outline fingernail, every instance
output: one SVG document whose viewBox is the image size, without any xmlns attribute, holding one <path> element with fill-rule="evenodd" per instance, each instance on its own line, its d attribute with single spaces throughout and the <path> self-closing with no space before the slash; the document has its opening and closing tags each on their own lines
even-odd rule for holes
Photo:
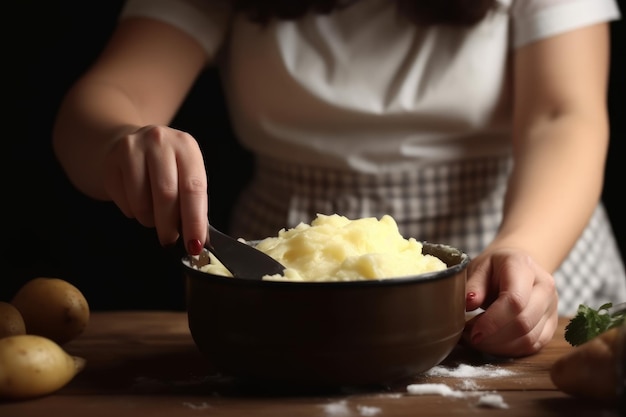
<svg viewBox="0 0 626 417">
<path fill-rule="evenodd" d="M 202 249 L 202 244 L 200 240 L 194 239 L 192 239 L 188 241 L 187 246 L 187 250 L 189 254 L 194 255 L 198 255 L 201 253 Z"/>
</svg>

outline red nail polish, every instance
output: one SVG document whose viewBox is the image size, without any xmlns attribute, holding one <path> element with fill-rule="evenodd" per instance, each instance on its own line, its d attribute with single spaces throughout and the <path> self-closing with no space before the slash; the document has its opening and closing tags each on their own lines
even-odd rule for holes
<svg viewBox="0 0 626 417">
<path fill-rule="evenodd" d="M 194 239 L 192 239 L 188 241 L 187 246 L 187 250 L 189 254 L 194 255 L 198 255 L 201 253 L 202 249 L 202 244 L 200 240 Z"/>
</svg>

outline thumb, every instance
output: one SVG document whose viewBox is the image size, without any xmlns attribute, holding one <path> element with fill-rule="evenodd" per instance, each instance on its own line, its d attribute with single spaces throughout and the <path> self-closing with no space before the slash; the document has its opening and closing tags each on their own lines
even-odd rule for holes
<svg viewBox="0 0 626 417">
<path fill-rule="evenodd" d="M 468 270 L 468 278 L 466 284 L 466 311 L 473 311 L 485 304 L 487 294 L 487 290 L 489 283 L 490 269 L 490 263 L 486 260 L 481 261 L 479 257 L 470 263 Z"/>
</svg>

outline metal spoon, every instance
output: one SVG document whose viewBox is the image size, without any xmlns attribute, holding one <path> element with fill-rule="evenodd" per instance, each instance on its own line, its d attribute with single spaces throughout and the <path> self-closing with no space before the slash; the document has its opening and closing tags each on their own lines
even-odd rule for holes
<svg viewBox="0 0 626 417">
<path fill-rule="evenodd" d="M 285 267 L 273 258 L 250 245 L 240 241 L 220 231 L 209 224 L 208 229 L 208 234 L 209 238 L 205 246 L 206 250 L 203 250 L 197 258 L 192 256 L 189 257 L 191 264 L 198 268 L 209 263 L 209 256 L 207 250 L 214 254 L 218 259 L 232 274 L 235 278 L 259 280 L 266 275 L 283 274 Z"/>
</svg>

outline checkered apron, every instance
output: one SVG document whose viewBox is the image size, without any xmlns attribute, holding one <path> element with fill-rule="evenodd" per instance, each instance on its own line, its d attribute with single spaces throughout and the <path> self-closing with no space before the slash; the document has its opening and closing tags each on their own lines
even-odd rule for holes
<svg viewBox="0 0 626 417">
<path fill-rule="evenodd" d="M 352 219 L 389 214 L 395 219 L 402 235 L 424 241 L 449 244 L 475 257 L 492 240 L 500 224 L 504 198 L 511 162 L 508 157 L 489 157 L 445 164 L 438 164 L 405 171 L 382 174 L 369 174 L 292 164 L 265 158 L 257 160 L 255 178 L 241 195 L 233 213 L 231 233 L 235 236 L 253 240 L 276 235 L 280 229 L 294 227 L 301 222 L 309 223 L 319 214 L 340 214 Z M 566 260 L 554 275 L 560 297 L 559 314 L 573 315 L 580 303 L 597 307 L 606 302 L 618 303 L 626 301 L 626 273 L 605 210 L 600 203 L 588 225 Z"/>
</svg>

